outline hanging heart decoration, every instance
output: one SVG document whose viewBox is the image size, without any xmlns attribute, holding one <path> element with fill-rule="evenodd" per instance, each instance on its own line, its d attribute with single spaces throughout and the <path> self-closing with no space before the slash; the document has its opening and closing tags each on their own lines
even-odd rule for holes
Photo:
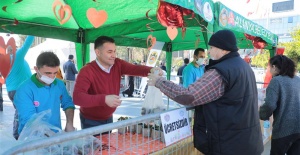
<svg viewBox="0 0 300 155">
<path fill-rule="evenodd" d="M 104 24 L 106 21 L 108 17 L 108 15 L 106 11 L 102 10 L 97 11 L 95 8 L 91 8 L 87 10 L 86 15 L 90 23 L 96 28 L 97 28 Z"/>
<path fill-rule="evenodd" d="M 67 22 L 70 18 L 72 14 L 72 10 L 70 6 L 65 4 L 64 4 L 58 0 L 55 0 L 52 6 L 53 12 L 58 22 L 62 25 Z"/>
<path fill-rule="evenodd" d="M 167 34 L 169 38 L 173 41 L 176 37 L 178 35 L 178 31 L 176 27 L 172 27 L 171 26 L 167 27 Z"/>
<path fill-rule="evenodd" d="M 10 38 L 6 45 L 4 41 L 4 40 L 1 36 L 0 39 L 0 71 L 3 77 L 6 78 L 10 71 L 15 59 L 16 50 L 16 46 L 14 38 Z"/>
<path fill-rule="evenodd" d="M 156 38 L 154 37 L 150 34 L 147 38 L 147 44 L 148 50 L 151 50 L 154 46 L 156 43 Z"/>
</svg>

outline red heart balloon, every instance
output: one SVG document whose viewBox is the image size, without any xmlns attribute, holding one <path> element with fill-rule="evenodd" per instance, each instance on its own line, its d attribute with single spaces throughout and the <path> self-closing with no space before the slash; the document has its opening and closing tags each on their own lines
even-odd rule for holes
<svg viewBox="0 0 300 155">
<path fill-rule="evenodd" d="M 3 77 L 6 78 L 9 73 L 14 62 L 15 57 L 16 53 L 16 46 L 14 38 L 10 38 L 6 45 L 2 37 L 0 37 L 0 71 Z"/>
</svg>

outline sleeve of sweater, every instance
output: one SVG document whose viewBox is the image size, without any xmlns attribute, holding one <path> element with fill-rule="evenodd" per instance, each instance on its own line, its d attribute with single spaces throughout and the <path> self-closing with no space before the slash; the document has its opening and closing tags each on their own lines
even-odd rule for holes
<svg viewBox="0 0 300 155">
<path fill-rule="evenodd" d="M 152 67 L 141 65 L 135 65 L 127 62 L 123 60 L 119 59 L 118 61 L 120 61 L 121 67 L 121 69 L 122 75 L 126 75 L 139 76 L 145 77 L 149 75 L 148 74 L 152 68 Z"/>
<path fill-rule="evenodd" d="M 277 104 L 280 96 L 279 91 L 279 81 L 274 78 L 270 81 L 270 83 L 266 90 L 266 94 L 265 103 L 261 106 L 259 111 L 260 119 L 263 120 L 268 120 L 270 116 L 271 116 L 277 107 Z"/>
<path fill-rule="evenodd" d="M 27 85 L 22 85 L 24 86 L 20 86 L 16 93 L 14 97 L 14 105 L 15 105 L 18 112 L 18 116 L 19 122 L 18 132 L 20 133 L 25 125 L 31 117 L 35 114 L 36 114 L 36 110 L 33 103 L 33 98 L 31 89 L 30 88 L 29 90 Z"/>
<path fill-rule="evenodd" d="M 74 103 L 73 103 L 72 99 L 68 93 L 65 86 L 63 82 L 59 80 L 57 80 L 59 86 L 62 90 L 61 106 L 62 107 L 64 111 L 70 108 L 73 109 L 75 109 Z"/>
<path fill-rule="evenodd" d="M 20 58 L 24 58 L 28 51 L 34 40 L 34 37 L 32 36 L 27 36 L 27 37 L 22 47 L 17 50 L 18 53 L 19 51 Z"/>
<path fill-rule="evenodd" d="M 73 94 L 73 98 L 74 104 L 79 106 L 89 108 L 97 106 L 104 106 L 106 105 L 105 100 L 105 96 L 108 94 L 90 94 L 88 91 L 92 84 L 93 86 L 93 82 L 89 79 L 91 79 L 90 75 L 92 74 L 91 71 L 92 70 L 87 69 L 89 68 L 83 67 L 80 71 L 77 77 L 75 85 Z"/>
</svg>

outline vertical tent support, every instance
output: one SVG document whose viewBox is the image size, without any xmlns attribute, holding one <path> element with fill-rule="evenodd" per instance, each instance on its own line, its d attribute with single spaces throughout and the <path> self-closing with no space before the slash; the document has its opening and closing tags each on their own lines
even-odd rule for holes
<svg viewBox="0 0 300 155">
<path fill-rule="evenodd" d="M 170 80 L 171 74 L 172 57 L 172 43 L 170 42 L 167 43 L 166 58 L 166 62 L 167 76 L 167 80 Z M 168 101 L 167 107 L 167 111 L 169 108 L 169 98 L 168 96 L 168 100 L 167 103 Z"/>
<path fill-rule="evenodd" d="M 89 58 L 90 60 L 90 51 L 89 53 L 90 49 L 88 45 L 90 44 L 85 43 L 85 31 L 81 28 L 80 27 L 77 33 L 77 43 L 75 43 L 76 53 L 77 63 L 77 67 L 79 71 L 84 65 L 90 61 Z"/>
</svg>

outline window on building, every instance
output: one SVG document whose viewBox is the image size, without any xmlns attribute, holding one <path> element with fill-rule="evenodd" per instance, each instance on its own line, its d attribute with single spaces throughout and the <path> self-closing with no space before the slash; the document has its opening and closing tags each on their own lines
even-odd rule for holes
<svg viewBox="0 0 300 155">
<path fill-rule="evenodd" d="M 288 23 L 293 23 L 293 17 L 288 17 Z"/>
</svg>

